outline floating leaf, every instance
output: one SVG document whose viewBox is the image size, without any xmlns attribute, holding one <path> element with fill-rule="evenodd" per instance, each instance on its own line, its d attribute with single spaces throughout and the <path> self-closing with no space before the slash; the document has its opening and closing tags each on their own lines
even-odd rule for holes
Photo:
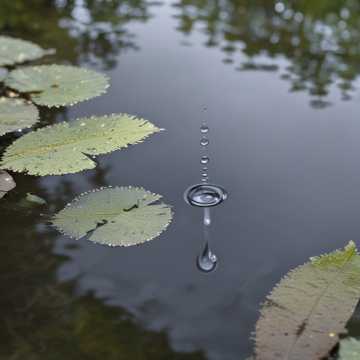
<svg viewBox="0 0 360 360">
<path fill-rule="evenodd" d="M 37 108 L 33 104 L 28 104 L 25 100 L 12 98 L 0 97 L 0 135 L 1 135 L 21 129 L 27 128 L 31 126 L 38 121 L 39 116 Z"/>
<path fill-rule="evenodd" d="M 360 341 L 354 338 L 344 338 L 340 343 L 339 356 L 339 360 L 359 360 L 360 358 Z"/>
<path fill-rule="evenodd" d="M 268 297 L 261 311 L 261 316 L 256 325 L 256 360 L 286 359 L 290 360 L 319 359 L 326 357 L 339 340 L 339 336 L 346 333 L 345 324 L 352 314 L 360 296 L 360 258 L 354 243 L 350 242 L 344 249 L 316 258 L 312 258 L 311 261 L 289 272 L 285 278 L 276 286 Z"/>
<path fill-rule="evenodd" d="M 13 38 L 5 36 L 0 36 L 0 66 L 7 66 L 32 60 L 38 59 L 48 54 L 54 53 L 54 49 L 46 50 L 31 42 Z"/>
<path fill-rule="evenodd" d="M 7 76 L 8 74 L 8 70 L 5 68 L 0 68 L 0 82 L 4 81 L 4 80 Z"/>
<path fill-rule="evenodd" d="M 72 66 L 64 65 L 39 65 L 41 66 L 26 67 L 12 71 L 5 80 L 7 86 L 23 93 L 29 93 L 31 98 L 36 104 L 51 107 L 56 107 L 74 104 L 100 95 L 104 93 L 109 85 L 107 77 L 94 71 Z"/>
<path fill-rule="evenodd" d="M 0 170 L 0 199 L 5 196 L 5 194 L 14 188 L 15 188 L 16 184 L 11 175 L 9 175 L 6 171 Z"/>
<path fill-rule="evenodd" d="M 25 200 L 28 202 L 39 205 L 45 205 L 46 203 L 46 201 L 42 198 L 34 194 L 28 193 L 27 192 Z"/>
<path fill-rule="evenodd" d="M 19 172 L 27 172 L 33 175 L 57 175 L 78 172 L 82 170 L 94 168 L 96 164 L 90 156 L 102 154 L 126 147 L 130 144 L 139 143 L 150 135 L 161 130 L 148 121 L 126 114 L 115 114 L 108 116 L 83 118 L 70 122 L 65 122 L 42 128 L 27 134 L 17 140 L 7 148 L 0 164 L 1 168 L 13 170 Z"/>
<path fill-rule="evenodd" d="M 163 196 L 146 191 L 142 188 L 126 187 L 118 187 L 114 188 L 106 188 L 83 194 L 68 205 L 53 218 L 53 225 L 63 233 L 73 238 L 78 239 L 88 234 L 90 240 L 95 242 L 112 246 L 129 246 L 139 244 L 153 239 L 166 229 L 172 218 L 172 214 L 170 208 L 166 204 L 157 203 Z"/>
</svg>

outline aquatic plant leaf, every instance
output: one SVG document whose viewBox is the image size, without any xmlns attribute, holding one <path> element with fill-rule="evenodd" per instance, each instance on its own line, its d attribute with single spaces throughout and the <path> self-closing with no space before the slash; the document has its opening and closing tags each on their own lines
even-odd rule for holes
<svg viewBox="0 0 360 360">
<path fill-rule="evenodd" d="M 56 52 L 52 49 L 48 50 L 43 49 L 37 45 L 31 42 L 13 38 L 5 36 L 0 36 L 0 66 L 7 66 L 25 62 L 28 61 L 38 59 L 46 55 Z"/>
<path fill-rule="evenodd" d="M 149 122 L 127 114 L 114 114 L 109 116 L 81 118 L 71 122 L 64 122 L 42 128 L 27 134 L 17 140 L 7 148 L 0 163 L 0 167 L 18 172 L 27 172 L 33 175 L 57 175 L 77 172 L 97 167 L 91 156 L 108 153 L 112 151 L 126 147 L 130 144 L 137 144 L 150 135 L 161 130 Z"/>
<path fill-rule="evenodd" d="M 352 338 L 348 337 L 341 340 L 340 343 L 339 354 L 338 359 L 341 360 L 356 360 L 360 359 L 360 341 L 354 338 Z"/>
<path fill-rule="evenodd" d="M 312 259 L 307 263 L 289 272 L 273 290 L 262 307 L 260 318 L 256 325 L 256 360 L 286 359 L 290 360 L 319 359 L 326 357 L 339 340 L 339 336 L 346 333 L 345 324 L 352 314 L 360 297 L 360 258 L 354 243 L 350 242 L 344 250 L 340 250 Z"/>
<path fill-rule="evenodd" d="M 4 97 L 0 97 L 0 135 L 3 135 L 7 133 L 30 127 L 37 122 L 39 118 L 39 114 L 37 108 L 32 104 L 27 103 L 25 100 L 21 99 L 8 98 Z"/>
<path fill-rule="evenodd" d="M 39 105 L 54 107 L 73 105 L 79 102 L 93 98 L 104 93 L 109 86 L 108 77 L 94 71 L 77 67 L 65 65 L 41 65 L 39 66 L 25 67 L 11 71 L 4 83 L 9 87 L 23 93 L 29 93 L 32 101 Z"/>
<path fill-rule="evenodd" d="M 32 203 L 38 205 L 45 205 L 46 203 L 46 201 L 42 198 L 36 195 L 31 193 L 27 193 L 26 196 L 25 200 L 30 203 Z"/>
<path fill-rule="evenodd" d="M 152 193 L 142 188 L 132 187 L 116 187 L 114 188 L 104 188 L 83 194 L 70 203 L 53 218 L 53 225 L 61 232 L 73 238 L 78 239 L 88 234 L 90 240 L 95 242 L 112 246 L 130 246 L 139 244 L 153 239 L 166 229 L 172 218 L 172 213 L 169 206 L 158 202 L 163 196 Z"/>
<path fill-rule="evenodd" d="M 5 68 L 0 68 L 0 82 L 3 82 L 5 78 L 6 78 L 8 74 L 8 70 Z"/>
<path fill-rule="evenodd" d="M 0 170 L 0 199 L 5 196 L 5 194 L 17 186 L 11 175 L 6 172 L 7 171 Z"/>
</svg>

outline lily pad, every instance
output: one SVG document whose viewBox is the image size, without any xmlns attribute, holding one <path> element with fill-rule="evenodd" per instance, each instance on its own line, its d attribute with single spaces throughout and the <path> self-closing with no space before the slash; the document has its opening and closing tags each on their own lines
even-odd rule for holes
<svg viewBox="0 0 360 360">
<path fill-rule="evenodd" d="M 6 171 L 0 170 L 0 199 L 5 196 L 5 194 L 17 186 L 11 175 L 9 175 Z"/>
<path fill-rule="evenodd" d="M 0 135 L 30 127 L 36 123 L 39 118 L 39 114 L 37 108 L 33 105 L 26 102 L 25 100 L 12 98 L 0 97 Z"/>
<path fill-rule="evenodd" d="M 116 187 L 114 188 L 104 188 L 83 194 L 70 203 L 53 218 L 53 224 L 60 232 L 78 240 L 87 234 L 90 241 L 111 246 L 130 246 L 139 244 L 153 239 L 166 229 L 172 218 L 172 213 L 169 206 L 158 202 L 163 196 L 135 187 Z"/>
<path fill-rule="evenodd" d="M 0 36 L 0 66 L 8 66 L 20 63 L 27 61 L 34 60 L 38 59 L 46 55 L 54 53 L 54 49 L 47 50 L 43 49 L 37 45 L 31 42 L 13 38 L 5 36 Z"/>
<path fill-rule="evenodd" d="M 360 342 L 358 339 L 349 337 L 350 338 L 345 338 L 340 341 L 339 357 L 337 358 L 340 360 L 356 360 L 360 359 Z"/>
<path fill-rule="evenodd" d="M 96 163 L 92 160 L 92 156 L 111 152 L 118 149 L 125 148 L 130 144 L 136 144 L 141 142 L 150 135 L 161 130 L 149 122 L 127 114 L 114 114 L 109 116 L 81 118 L 71 122 L 64 122 L 42 128 L 27 134 L 17 140 L 7 148 L 0 164 L 0 168 L 23 172 L 27 172 L 33 175 L 57 175 L 77 172 L 96 167 Z"/>
<path fill-rule="evenodd" d="M 335 251 L 315 258 L 289 272 L 275 287 L 268 297 L 261 310 L 261 315 L 256 325 L 255 350 L 257 360 L 267 360 L 290 359 L 294 360 L 317 359 L 324 359 L 328 357 L 331 351 L 338 342 L 340 337 L 347 333 L 346 323 L 353 313 L 360 297 L 360 258 L 355 243 L 350 241 L 344 249 Z"/>
<path fill-rule="evenodd" d="M 7 76 L 8 74 L 8 70 L 5 68 L 0 68 L 0 82 L 4 81 L 4 80 Z"/>
<path fill-rule="evenodd" d="M 23 93 L 29 93 L 31 98 L 36 104 L 51 107 L 55 107 L 73 105 L 79 102 L 93 98 L 104 93 L 109 86 L 109 82 L 107 77 L 94 71 L 77 67 L 65 65 L 42 65 L 38 66 L 26 67 L 12 71 L 5 80 L 5 84 L 9 87 Z"/>
</svg>

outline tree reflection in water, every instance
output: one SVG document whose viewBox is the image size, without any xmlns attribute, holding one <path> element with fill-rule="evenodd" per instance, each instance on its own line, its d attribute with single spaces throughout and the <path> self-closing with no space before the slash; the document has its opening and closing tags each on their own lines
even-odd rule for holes
<svg viewBox="0 0 360 360">
<path fill-rule="evenodd" d="M 354 90 L 354 83 L 360 71 L 360 1 L 352 0 L 293 1 L 289 0 L 280 1 L 268 0 L 253 1 L 249 0 L 180 0 L 174 5 L 177 9 L 178 29 L 185 34 L 191 34 L 195 28 L 202 27 L 207 37 L 206 46 L 212 47 L 217 46 L 224 52 L 224 63 L 241 62 L 237 65 L 237 70 L 262 70 L 273 71 L 278 69 L 278 62 L 274 58 L 285 58 L 290 65 L 282 69 L 281 77 L 289 81 L 291 91 L 306 91 L 311 97 L 311 105 L 318 108 L 329 106 L 327 98 L 332 84 L 336 84 L 343 100 L 349 100 Z M 240 61 L 236 56 L 241 51 L 243 55 Z M 268 59 L 263 63 L 264 54 Z"/>
</svg>

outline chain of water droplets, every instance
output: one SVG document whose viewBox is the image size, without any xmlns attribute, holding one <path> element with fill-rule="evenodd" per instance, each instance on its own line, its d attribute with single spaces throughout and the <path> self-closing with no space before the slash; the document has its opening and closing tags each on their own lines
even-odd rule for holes
<svg viewBox="0 0 360 360">
<path fill-rule="evenodd" d="M 204 120 L 200 128 L 201 136 L 200 144 L 202 148 L 202 156 L 200 161 L 202 165 L 201 174 L 201 179 L 203 183 L 208 183 L 209 179 L 208 172 L 208 164 L 209 160 L 208 151 L 209 140 L 208 136 L 209 128 L 205 120 Z M 203 109 L 206 110 L 206 108 Z"/>
</svg>

